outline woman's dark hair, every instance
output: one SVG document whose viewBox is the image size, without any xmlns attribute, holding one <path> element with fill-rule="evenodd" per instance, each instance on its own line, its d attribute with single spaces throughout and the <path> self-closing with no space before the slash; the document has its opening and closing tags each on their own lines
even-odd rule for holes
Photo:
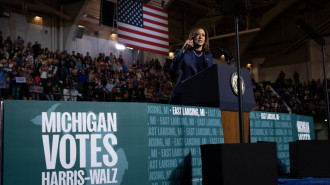
<svg viewBox="0 0 330 185">
<path fill-rule="evenodd" d="M 209 53 L 210 52 L 209 43 L 209 39 L 207 30 L 202 27 L 197 27 L 193 29 L 192 29 L 189 34 L 189 38 L 193 38 L 192 39 L 197 35 L 197 31 L 200 29 L 203 29 L 205 33 L 205 41 L 202 49 L 205 53 Z"/>
</svg>

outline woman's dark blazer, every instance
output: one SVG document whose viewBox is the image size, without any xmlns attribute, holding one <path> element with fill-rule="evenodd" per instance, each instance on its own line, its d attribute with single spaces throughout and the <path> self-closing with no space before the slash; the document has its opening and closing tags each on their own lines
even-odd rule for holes
<svg viewBox="0 0 330 185">
<path fill-rule="evenodd" d="M 180 71 L 180 76 L 179 76 L 177 84 L 175 86 L 170 99 L 170 104 L 181 105 L 181 97 L 182 85 L 182 81 L 198 73 L 197 69 L 196 58 L 194 54 L 193 50 L 186 50 L 184 54 L 181 48 L 175 51 L 175 56 L 172 62 L 171 66 L 171 70 L 172 72 L 176 72 Z M 213 64 L 213 55 L 211 54 L 205 54 L 205 52 L 204 52 L 203 56 L 206 64 L 205 69 L 210 68 Z"/>
</svg>

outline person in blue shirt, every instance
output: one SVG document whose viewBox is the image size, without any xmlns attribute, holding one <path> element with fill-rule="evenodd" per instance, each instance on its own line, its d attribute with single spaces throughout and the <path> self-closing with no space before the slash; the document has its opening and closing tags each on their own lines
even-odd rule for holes
<svg viewBox="0 0 330 185">
<path fill-rule="evenodd" d="M 170 99 L 169 104 L 181 105 L 182 81 L 210 67 L 213 65 L 213 56 L 210 52 L 209 48 L 209 44 L 207 31 L 204 28 L 198 27 L 190 31 L 189 37 L 186 41 L 184 45 L 181 49 L 176 50 L 174 58 L 171 65 L 171 71 L 176 72 L 180 71 L 180 75 L 177 83 L 175 86 Z"/>
<path fill-rule="evenodd" d="M 123 71 L 125 74 L 128 69 L 124 61 L 122 65 L 121 63 L 122 69 L 123 67 Z"/>
<path fill-rule="evenodd" d="M 86 83 L 88 78 L 87 74 L 86 74 L 84 69 L 82 68 L 81 68 L 78 78 L 78 83 L 82 86 L 84 86 Z"/>
<path fill-rule="evenodd" d="M 113 84 L 111 79 L 108 79 L 107 82 L 106 87 L 105 85 L 104 91 L 106 94 L 106 100 L 111 101 L 113 101 L 113 96 L 112 91 L 114 87 L 114 84 Z"/>
</svg>

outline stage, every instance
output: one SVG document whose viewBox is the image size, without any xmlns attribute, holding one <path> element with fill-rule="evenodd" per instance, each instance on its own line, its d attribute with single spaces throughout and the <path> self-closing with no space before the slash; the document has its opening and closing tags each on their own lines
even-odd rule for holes
<svg viewBox="0 0 330 185">
<path fill-rule="evenodd" d="M 279 177 L 278 181 L 280 185 L 281 184 L 299 185 L 330 185 L 330 178 L 314 178 L 310 177 L 306 178 L 298 179 L 290 177 Z"/>
</svg>

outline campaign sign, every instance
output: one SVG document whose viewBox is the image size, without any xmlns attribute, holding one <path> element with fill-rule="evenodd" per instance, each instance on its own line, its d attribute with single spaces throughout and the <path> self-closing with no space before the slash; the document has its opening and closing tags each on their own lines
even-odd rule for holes
<svg viewBox="0 0 330 185">
<path fill-rule="evenodd" d="M 41 185 L 85 185 L 118 184 L 126 185 L 137 184 L 151 185 L 170 184 L 183 184 L 187 182 L 194 184 L 202 184 L 200 144 L 218 144 L 223 143 L 223 136 L 220 110 L 215 108 L 208 108 L 140 103 L 77 102 L 27 101 L 4 101 L 4 145 L 3 184 L 8 185 L 26 184 Z"/>
</svg>

